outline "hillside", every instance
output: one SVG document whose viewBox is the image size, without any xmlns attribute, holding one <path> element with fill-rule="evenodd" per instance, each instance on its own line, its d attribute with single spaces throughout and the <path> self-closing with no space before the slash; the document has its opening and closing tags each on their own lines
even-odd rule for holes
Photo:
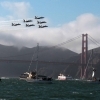
<svg viewBox="0 0 100 100">
<path fill-rule="evenodd" d="M 17 62 L 0 62 L 0 76 L 8 76 L 12 77 L 10 76 L 16 77 L 20 75 L 20 74 L 25 72 L 27 71 L 29 66 L 30 66 L 31 69 L 29 70 L 35 70 L 36 66 L 36 62 L 34 62 L 30 65 L 32 58 L 33 55 L 33 60 L 37 61 L 36 60 L 37 56 L 37 47 L 31 48 L 23 47 L 23 48 L 19 50 L 18 48 L 11 46 L 6 46 L 0 45 L 0 59 L 4 59 L 17 60 L 27 60 L 31 61 L 27 63 L 23 62 L 25 63 L 19 62 L 21 63 Z M 39 47 L 39 51 L 38 56 L 39 61 L 56 62 L 67 62 L 70 57 L 77 56 L 78 54 L 67 49 L 66 50 L 64 49 L 59 48 L 45 47 Z M 38 72 L 41 74 L 48 75 L 53 77 L 57 77 L 60 72 L 66 67 L 66 65 L 52 64 L 43 63 L 39 63 L 38 68 Z"/>
</svg>

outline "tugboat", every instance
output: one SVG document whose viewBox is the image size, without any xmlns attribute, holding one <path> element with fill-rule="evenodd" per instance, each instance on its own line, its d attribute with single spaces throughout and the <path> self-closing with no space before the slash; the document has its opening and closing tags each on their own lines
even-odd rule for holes
<svg viewBox="0 0 100 100">
<path fill-rule="evenodd" d="M 66 76 L 60 73 L 60 75 L 59 75 L 57 80 L 66 80 Z"/>
</svg>

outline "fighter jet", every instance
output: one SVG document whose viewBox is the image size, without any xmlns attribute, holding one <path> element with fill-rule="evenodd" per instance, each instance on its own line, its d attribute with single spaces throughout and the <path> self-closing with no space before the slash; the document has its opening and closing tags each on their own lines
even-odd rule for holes
<svg viewBox="0 0 100 100">
<path fill-rule="evenodd" d="M 45 26 L 39 25 L 39 28 L 49 27 L 45 25 L 43 25 Z"/>
<path fill-rule="evenodd" d="M 18 24 L 12 23 L 12 26 L 22 25 L 18 23 L 16 23 Z"/>
<path fill-rule="evenodd" d="M 34 24 L 26 24 L 26 27 L 35 26 Z"/>
<path fill-rule="evenodd" d="M 45 21 L 37 21 L 37 24 L 47 23 Z"/>
<path fill-rule="evenodd" d="M 43 19 L 45 17 L 39 17 L 35 16 L 35 19 Z"/>
<path fill-rule="evenodd" d="M 23 19 L 23 22 L 32 22 L 32 20 L 27 20 Z"/>
</svg>

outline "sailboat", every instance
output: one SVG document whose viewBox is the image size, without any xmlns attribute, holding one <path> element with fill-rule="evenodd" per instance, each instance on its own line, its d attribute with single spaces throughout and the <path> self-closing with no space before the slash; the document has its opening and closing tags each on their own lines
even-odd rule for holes
<svg viewBox="0 0 100 100">
<path fill-rule="evenodd" d="M 92 72 L 92 79 L 88 81 L 90 81 L 92 83 L 100 83 L 100 79 L 97 79 L 95 73 L 96 75 L 96 70 L 93 66 L 93 58 L 92 60 L 92 69 L 93 67 Z M 93 48 L 92 50 L 92 57 L 93 55 Z"/>
<path fill-rule="evenodd" d="M 94 68 L 93 67 L 92 78 L 91 82 L 94 83 L 100 83 L 100 80 L 96 78 L 95 73 L 96 73 L 96 69 Z"/>
<path fill-rule="evenodd" d="M 34 54 L 36 53 L 34 51 L 34 53 L 31 60 L 30 64 L 28 68 L 28 71 L 20 75 L 19 78 L 21 80 L 26 80 L 26 79 L 35 74 L 36 74 L 36 72 L 34 71 L 30 72 L 30 67 L 32 63 Z M 33 73 L 34 73 L 34 74 L 33 74 Z M 31 75 L 31 74 L 32 74 L 32 75 Z"/>
<path fill-rule="evenodd" d="M 52 79 L 53 78 L 49 77 L 42 75 L 38 75 L 37 71 L 39 70 L 37 70 L 38 64 L 38 56 L 39 44 L 37 44 L 37 61 L 36 68 L 36 72 L 30 72 L 28 77 L 26 79 L 27 82 L 40 83 L 52 83 Z"/>
<path fill-rule="evenodd" d="M 90 82 L 95 83 L 100 83 L 100 79 L 97 79 L 95 73 L 96 75 L 96 69 L 94 68 L 93 67 L 93 58 L 92 60 L 92 66 L 93 70 L 92 71 L 92 81 Z M 93 55 L 93 48 L 92 50 L 92 57 Z"/>
<path fill-rule="evenodd" d="M 19 78 L 21 80 L 26 80 L 29 76 L 31 72 L 30 71 L 30 66 L 31 66 L 34 54 L 33 53 L 32 59 L 29 66 L 28 71 L 20 75 Z"/>
</svg>

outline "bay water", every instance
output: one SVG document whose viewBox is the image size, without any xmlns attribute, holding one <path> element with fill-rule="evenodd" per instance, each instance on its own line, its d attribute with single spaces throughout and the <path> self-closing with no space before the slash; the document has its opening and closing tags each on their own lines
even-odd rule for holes
<svg viewBox="0 0 100 100">
<path fill-rule="evenodd" d="M 24 80 L 20 80 L 15 78 L 13 79 L 2 79 L 0 83 L 0 100 L 100 100 L 100 84 L 96 83 L 91 83 L 84 81 L 69 80 L 63 81 L 54 80 L 52 84 L 43 84 L 33 83 L 29 83 Z"/>
</svg>

